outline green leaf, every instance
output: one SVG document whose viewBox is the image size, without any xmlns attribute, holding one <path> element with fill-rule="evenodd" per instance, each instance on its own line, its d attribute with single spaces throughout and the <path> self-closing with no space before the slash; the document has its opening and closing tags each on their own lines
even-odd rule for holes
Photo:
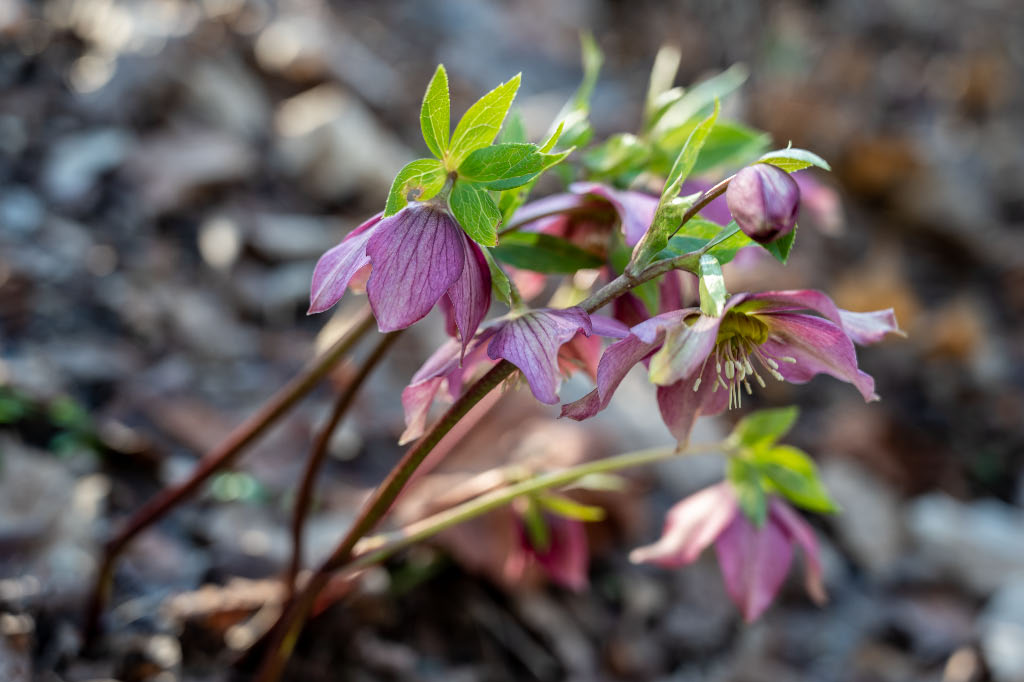
<svg viewBox="0 0 1024 682">
<path fill-rule="evenodd" d="M 458 168 L 466 156 L 477 149 L 485 147 L 493 142 L 499 131 L 520 85 L 521 74 L 518 74 L 507 82 L 500 85 L 482 97 L 469 108 L 458 124 L 452 136 L 449 151 L 449 168 Z"/>
<path fill-rule="evenodd" d="M 748 461 L 737 458 L 730 458 L 727 469 L 727 478 L 735 490 L 739 506 L 748 519 L 757 527 L 761 527 L 767 518 L 767 501 L 758 470 Z"/>
<path fill-rule="evenodd" d="M 673 103 L 681 97 L 683 92 L 681 88 L 672 88 L 681 60 L 682 54 L 677 46 L 666 44 L 660 47 L 656 55 L 651 71 L 645 104 L 644 118 L 645 122 L 645 129 L 649 129 L 664 112 L 668 107 L 664 101 L 669 99 Z M 666 93 L 675 90 L 674 96 L 665 97 Z"/>
<path fill-rule="evenodd" d="M 734 221 L 724 228 L 713 222 L 699 217 L 694 217 L 683 226 L 679 233 L 670 239 L 666 248 L 658 257 L 673 257 L 695 252 L 723 233 L 727 233 L 736 226 Z M 713 256 L 723 265 L 731 261 L 740 248 L 757 244 L 741 231 L 736 231 L 729 237 L 712 247 L 707 253 Z"/>
<path fill-rule="evenodd" d="M 565 125 L 564 121 L 560 121 L 553 132 L 548 137 L 540 146 L 540 151 L 545 154 L 551 151 L 561 138 Z"/>
<path fill-rule="evenodd" d="M 384 213 L 385 217 L 393 215 L 406 206 L 409 200 L 424 201 L 431 198 L 443 189 L 446 179 L 445 169 L 440 161 L 436 159 L 420 159 L 411 162 L 401 169 L 393 182 L 386 204 Z"/>
<path fill-rule="evenodd" d="M 497 243 L 497 226 L 501 219 L 501 213 L 486 190 L 467 181 L 456 181 L 449 199 L 449 205 L 454 216 L 468 236 L 480 245 L 494 247 Z"/>
<path fill-rule="evenodd" d="M 710 106 L 717 99 L 721 99 L 735 90 L 744 83 L 748 75 L 748 70 L 742 65 L 738 64 L 704 81 L 693 86 L 672 106 L 666 111 L 656 125 L 656 131 L 661 132 L 669 131 L 686 123 Z"/>
<path fill-rule="evenodd" d="M 743 447 L 758 450 L 773 444 L 791 429 L 799 414 L 798 408 L 794 406 L 781 408 L 760 410 L 747 415 L 738 422 L 730 436 L 730 440 Z"/>
<path fill-rule="evenodd" d="M 762 246 L 777 259 L 781 264 L 786 264 L 794 243 L 798 227 L 794 225 L 793 229 L 786 235 Z"/>
<path fill-rule="evenodd" d="M 713 317 L 722 316 L 728 296 L 720 263 L 715 257 L 708 253 L 700 257 L 699 266 L 699 291 L 701 311 L 706 315 Z"/>
<path fill-rule="evenodd" d="M 495 257 L 499 260 L 519 268 L 547 274 L 570 274 L 582 269 L 601 267 L 603 263 L 601 258 L 578 247 L 566 240 L 546 234 L 522 232 L 512 232 L 503 236 L 499 245 L 492 250 Z"/>
<path fill-rule="evenodd" d="M 521 112 L 518 108 L 511 110 L 507 118 L 504 126 L 501 130 L 498 137 L 498 141 L 503 144 L 508 143 L 522 143 L 528 141 L 527 133 L 524 120 Z"/>
<path fill-rule="evenodd" d="M 496 262 L 490 250 L 486 248 L 482 249 L 491 274 L 492 284 L 492 288 L 500 300 L 506 304 L 511 305 L 511 283 L 507 275 Z"/>
<path fill-rule="evenodd" d="M 537 146 L 529 143 L 508 143 L 485 147 L 472 152 L 458 168 L 459 176 L 474 182 L 486 183 L 489 189 L 509 189 L 525 184 L 543 169 L 545 160 L 544 155 L 539 152 Z"/>
<path fill-rule="evenodd" d="M 563 148 L 586 145 L 592 136 L 593 131 L 588 118 L 591 99 L 603 61 L 603 54 L 589 32 L 582 32 L 580 36 L 581 44 L 581 57 L 583 68 L 583 76 L 580 84 L 574 94 L 565 104 L 555 118 L 563 128 L 560 143 Z"/>
<path fill-rule="evenodd" d="M 691 172 L 704 145 L 720 113 L 720 101 L 716 99 L 712 113 L 698 125 L 694 129 L 688 138 L 674 164 L 665 183 L 661 197 L 661 204 L 678 195 L 681 187 Z"/>
<path fill-rule="evenodd" d="M 541 493 L 537 498 L 541 506 L 559 516 L 585 522 L 594 522 L 603 520 L 606 515 L 604 508 L 582 504 L 565 497 L 549 493 Z"/>
<path fill-rule="evenodd" d="M 771 140 L 770 135 L 735 122 L 718 120 L 708 135 L 703 148 L 691 172 L 693 176 L 707 175 L 721 168 L 742 166 L 756 161 L 767 148 Z M 667 175 L 686 140 L 700 122 L 697 118 L 655 141 L 655 155 L 648 170 L 654 174 Z"/>
<path fill-rule="evenodd" d="M 448 148 L 450 131 L 450 101 L 447 75 L 443 65 L 438 65 L 425 93 L 421 108 L 420 120 L 423 137 L 429 149 L 437 157 L 441 159 Z"/>
<path fill-rule="evenodd" d="M 816 154 L 807 150 L 796 148 L 787 148 L 768 152 L 757 161 L 774 165 L 789 173 L 814 166 L 831 172 L 831 167 L 826 161 Z"/>
<path fill-rule="evenodd" d="M 501 192 L 498 204 L 503 220 L 507 222 L 521 205 L 525 202 L 541 174 L 556 165 L 569 156 L 573 148 L 561 152 L 541 154 L 543 161 L 541 171 L 519 187 L 505 190 Z"/>
<path fill-rule="evenodd" d="M 793 503 L 808 510 L 821 513 L 830 513 L 839 511 L 839 507 L 835 504 L 819 477 L 816 465 L 808 455 L 795 447 L 782 445 L 757 454 L 754 460 L 756 467 L 775 489 Z"/>
<path fill-rule="evenodd" d="M 583 162 L 592 176 L 600 178 L 613 178 L 625 174 L 638 172 L 646 163 L 650 155 L 650 150 L 646 142 L 631 133 L 619 133 L 609 137 L 605 142 L 587 151 L 583 156 Z"/>
</svg>

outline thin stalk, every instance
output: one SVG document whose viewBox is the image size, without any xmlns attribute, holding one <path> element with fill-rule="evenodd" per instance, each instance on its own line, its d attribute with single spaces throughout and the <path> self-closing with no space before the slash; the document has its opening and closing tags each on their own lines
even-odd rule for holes
<svg viewBox="0 0 1024 682">
<path fill-rule="evenodd" d="M 343 569 L 347 572 L 353 572 L 381 562 L 403 549 L 429 538 L 449 528 L 504 506 L 525 495 L 566 485 L 592 474 L 612 472 L 645 465 L 679 456 L 722 451 L 727 446 L 723 443 L 692 445 L 681 451 L 674 445 L 621 454 L 558 471 L 546 473 L 485 494 L 394 531 L 366 538 L 356 546 L 357 554 Z"/>
<path fill-rule="evenodd" d="M 711 202 L 722 194 L 727 190 L 729 184 L 735 175 L 733 175 L 724 179 L 703 193 L 695 204 L 688 209 L 683 215 L 678 226 L 669 237 L 673 236 L 691 219 Z"/>
<path fill-rule="evenodd" d="M 293 547 L 291 559 L 286 580 L 289 599 L 294 595 L 295 582 L 302 563 L 304 527 L 311 505 L 315 482 L 327 453 L 331 438 L 336 428 L 354 401 L 362 386 L 377 365 L 400 335 L 402 331 L 395 331 L 382 336 L 377 345 L 364 361 L 356 374 L 339 395 L 328 418 L 319 432 L 311 450 L 296 497 L 291 527 Z"/>
<path fill-rule="evenodd" d="M 312 361 L 296 376 L 270 398 L 258 411 L 236 427 L 218 447 L 204 456 L 191 476 L 177 485 L 163 489 L 132 516 L 105 545 L 85 615 L 84 638 L 86 647 L 92 644 L 99 632 L 100 617 L 110 592 L 113 574 L 117 559 L 131 541 L 194 492 L 215 473 L 231 465 L 244 449 L 252 443 L 316 386 L 319 382 L 375 324 L 369 306 L 365 306 L 358 314 L 351 328 L 326 351 Z"/>
</svg>

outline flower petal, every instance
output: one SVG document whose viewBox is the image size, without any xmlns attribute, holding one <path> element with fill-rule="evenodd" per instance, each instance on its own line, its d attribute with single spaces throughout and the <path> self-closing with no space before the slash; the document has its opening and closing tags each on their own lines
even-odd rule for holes
<svg viewBox="0 0 1024 682">
<path fill-rule="evenodd" d="M 448 291 L 448 298 L 452 308 L 452 318 L 459 331 L 462 343 L 463 352 L 488 312 L 491 301 L 491 274 L 486 258 L 478 245 L 463 234 L 462 243 L 465 254 L 465 263 L 461 274 Z"/>
<path fill-rule="evenodd" d="M 738 508 L 734 492 L 729 484 L 724 482 L 706 488 L 684 499 L 672 507 L 667 514 L 662 535 L 656 543 L 635 549 L 629 555 L 630 561 L 637 563 L 647 562 L 670 568 L 686 565 L 696 560 L 703 550 L 712 544 L 737 514 Z"/>
<path fill-rule="evenodd" d="M 827 600 L 822 574 L 822 570 L 818 543 L 813 529 L 792 507 L 780 499 L 772 498 L 769 503 L 769 511 L 771 520 L 776 523 L 790 536 L 791 540 L 800 545 L 804 553 L 805 565 L 805 590 L 818 605 L 824 604 Z"/>
<path fill-rule="evenodd" d="M 720 567 L 728 594 L 737 605 L 748 623 L 757 619 L 771 603 L 780 588 L 791 565 L 793 551 L 789 537 L 780 526 L 767 520 L 760 529 L 755 528 L 741 512 L 735 515 L 731 523 L 719 536 L 715 545 Z"/>
<path fill-rule="evenodd" d="M 366 245 L 371 236 L 371 229 L 380 222 L 382 214 L 378 214 L 350 232 L 340 243 L 323 254 L 316 264 L 312 277 L 310 303 L 307 315 L 326 311 L 342 298 L 350 282 L 362 268 L 369 264 L 370 260 L 366 252 Z"/>
<path fill-rule="evenodd" d="M 892 308 L 883 310 L 864 312 L 856 312 L 839 309 L 839 314 L 843 328 L 854 343 L 861 345 L 867 345 L 879 342 L 886 334 L 893 333 L 903 336 L 907 335 L 899 327 Z"/>
<path fill-rule="evenodd" d="M 561 380 L 558 364 L 558 352 L 560 347 L 581 331 L 588 335 L 592 333 L 592 325 L 588 314 L 581 308 L 569 308 L 564 310 L 545 309 L 533 311 L 515 317 L 499 327 L 488 347 L 488 356 L 492 359 L 504 358 L 520 369 L 537 399 L 550 405 L 558 402 L 557 390 Z"/>
<path fill-rule="evenodd" d="M 570 191 L 577 194 L 589 194 L 601 197 L 611 203 L 619 216 L 627 246 L 633 246 L 640 241 L 652 223 L 658 204 L 658 198 L 639 192 L 624 190 L 619 190 L 597 183 L 581 183 L 570 184 Z"/>
<path fill-rule="evenodd" d="M 703 368 L 699 383 L 695 387 L 696 374 L 667 386 L 658 386 L 656 392 L 659 408 L 663 421 L 677 440 L 683 444 L 687 443 L 695 420 L 699 416 L 719 414 L 726 409 L 728 402 L 728 390 L 716 385 L 718 378 L 714 365 L 709 362 Z"/>
<path fill-rule="evenodd" d="M 523 224 L 523 231 L 544 231 L 538 222 L 554 214 L 558 214 L 585 205 L 587 199 L 577 194 L 567 193 L 553 195 L 527 203 L 518 209 L 510 220 L 509 224 Z"/>
<path fill-rule="evenodd" d="M 534 557 L 553 582 L 575 591 L 580 591 L 586 588 L 588 584 L 589 553 L 585 525 L 580 521 L 552 515 L 546 517 L 550 534 L 550 544 L 544 552 L 531 548 Z"/>
<path fill-rule="evenodd" d="M 855 349 L 852 342 L 843 329 L 826 320 L 806 314 L 779 313 L 759 317 L 768 324 L 771 331 L 769 338 L 761 347 L 761 351 L 778 362 L 778 370 L 787 381 L 802 384 L 821 372 L 852 384 L 859 390 L 866 401 L 877 400 L 873 377 L 858 369 Z M 795 362 L 782 361 L 786 357 L 792 358 Z"/>
<path fill-rule="evenodd" d="M 464 234 L 454 219 L 448 213 L 426 204 L 411 204 L 395 215 L 381 221 L 366 244 L 366 251 L 373 267 L 367 286 L 370 303 L 381 331 L 387 332 L 405 328 L 423 318 L 461 275 L 465 265 Z"/>
<path fill-rule="evenodd" d="M 662 348 L 651 359 L 649 375 L 651 382 L 663 386 L 673 384 L 681 379 L 695 374 L 701 370 L 715 346 L 722 317 L 713 317 L 701 314 L 692 325 L 684 323 L 674 326 L 667 331 Z"/>
</svg>

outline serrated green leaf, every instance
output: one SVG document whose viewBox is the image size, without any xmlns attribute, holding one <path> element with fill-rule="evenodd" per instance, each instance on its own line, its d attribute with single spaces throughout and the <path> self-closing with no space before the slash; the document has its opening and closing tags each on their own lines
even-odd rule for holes
<svg viewBox="0 0 1024 682">
<path fill-rule="evenodd" d="M 520 110 L 517 108 L 511 110 L 504 125 L 499 133 L 498 140 L 500 144 L 513 143 L 522 143 L 528 141 L 527 133 L 524 119 Z"/>
<path fill-rule="evenodd" d="M 798 417 L 800 411 L 794 406 L 781 408 L 760 410 L 747 415 L 738 422 L 731 434 L 730 440 L 745 448 L 756 450 L 762 449 L 773 444 L 790 430 Z"/>
<path fill-rule="evenodd" d="M 429 83 L 422 102 L 420 118 L 422 134 L 429 149 L 439 160 L 448 149 L 450 130 L 450 99 L 447 75 L 443 65 L 438 65 L 434 75 Z"/>
<path fill-rule="evenodd" d="M 497 245 L 497 226 L 501 219 L 501 213 L 486 190 L 467 181 L 457 181 L 449 197 L 449 205 L 454 216 L 468 236 L 480 245 L 491 247 Z"/>
<path fill-rule="evenodd" d="M 436 159 L 420 159 L 411 162 L 401 169 L 396 176 L 389 193 L 384 212 L 385 217 L 393 215 L 406 206 L 409 200 L 424 201 L 430 199 L 443 189 L 446 179 L 446 174 L 442 163 Z"/>
<path fill-rule="evenodd" d="M 570 274 L 582 269 L 600 267 L 603 263 L 601 258 L 578 247 L 568 241 L 551 235 L 525 232 L 513 232 L 503 236 L 499 245 L 492 250 L 494 256 L 499 260 L 519 268 L 547 274 Z"/>
<path fill-rule="evenodd" d="M 482 250 L 487 261 L 491 276 L 493 290 L 500 300 L 506 304 L 511 305 L 511 283 L 507 275 L 496 262 L 490 250 L 486 248 Z"/>
<path fill-rule="evenodd" d="M 758 470 L 747 461 L 739 458 L 730 458 L 727 469 L 727 477 L 735 492 L 740 509 L 755 526 L 759 528 L 763 525 L 767 517 L 767 501 Z"/>
<path fill-rule="evenodd" d="M 839 511 L 819 477 L 816 465 L 808 455 L 795 447 L 783 445 L 758 453 L 753 461 L 760 472 L 779 493 L 795 504 L 811 511 L 822 513 L 830 513 Z"/>
<path fill-rule="evenodd" d="M 541 506 L 547 510 L 559 516 L 585 522 L 595 522 L 603 520 L 606 514 L 603 508 L 595 506 L 582 504 L 565 497 L 548 493 L 540 493 L 537 498 Z"/>
<path fill-rule="evenodd" d="M 700 307 L 703 314 L 713 317 L 718 317 L 722 315 L 728 296 L 720 263 L 715 257 L 709 254 L 703 254 L 699 262 L 699 285 Z"/>
<path fill-rule="evenodd" d="M 813 166 L 831 171 L 830 165 L 822 158 L 816 154 L 807 150 L 796 148 L 788 148 L 767 152 L 757 162 L 772 164 L 790 173 Z"/>
<path fill-rule="evenodd" d="M 570 148 L 561 152 L 541 154 L 542 160 L 542 170 L 520 186 L 502 191 L 499 197 L 498 205 L 503 221 L 507 222 L 521 205 L 525 202 L 537 181 L 542 174 L 569 156 L 575 148 Z"/>
<path fill-rule="evenodd" d="M 798 227 L 794 225 L 793 229 L 786 235 L 762 246 L 782 264 L 786 264 L 794 243 Z"/>
<path fill-rule="evenodd" d="M 662 134 L 686 123 L 712 105 L 716 99 L 722 99 L 742 85 L 748 75 L 747 68 L 739 63 L 728 69 L 691 87 L 677 102 L 666 111 L 655 127 L 655 139 Z"/>
<path fill-rule="evenodd" d="M 488 188 L 497 190 L 508 189 L 523 185 L 543 169 L 545 160 L 536 145 L 527 143 L 508 143 L 485 147 L 477 150 L 468 155 L 458 169 L 459 176 L 474 182 L 485 183 Z"/>
<path fill-rule="evenodd" d="M 695 217 L 688 221 L 683 227 L 678 234 L 671 238 L 665 250 L 657 258 L 674 257 L 698 251 L 721 234 L 728 233 L 736 226 L 734 221 L 724 228 L 713 222 L 699 217 Z M 723 265 L 731 261 L 739 249 L 757 244 L 741 231 L 737 231 L 711 248 L 707 253 L 713 256 Z"/>
<path fill-rule="evenodd" d="M 449 168 L 458 168 L 466 157 L 473 151 L 491 144 L 497 136 L 520 85 L 521 73 L 486 94 L 470 107 L 459 122 L 452 136 L 449 151 Z"/>
</svg>

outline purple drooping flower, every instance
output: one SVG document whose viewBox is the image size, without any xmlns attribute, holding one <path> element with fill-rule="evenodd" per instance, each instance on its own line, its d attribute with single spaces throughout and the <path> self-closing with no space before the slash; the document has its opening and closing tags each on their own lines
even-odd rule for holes
<svg viewBox="0 0 1024 682">
<path fill-rule="evenodd" d="M 745 234 L 753 240 L 763 244 L 771 242 L 791 232 L 795 226 L 800 199 L 800 190 L 795 180 L 785 171 L 766 163 L 756 163 L 740 170 L 731 181 L 726 191 L 726 200 L 732 216 Z"/>
<path fill-rule="evenodd" d="M 598 183 L 581 182 L 570 185 L 570 193 L 554 195 L 530 203 L 520 208 L 511 222 L 527 223 L 525 230 L 550 234 L 564 238 L 587 250 L 604 252 L 609 231 L 617 221 L 621 226 L 625 243 L 629 246 L 633 246 L 640 241 L 652 223 L 658 204 L 658 198 L 641 192 L 617 189 Z"/>
<path fill-rule="evenodd" d="M 667 514 L 662 536 L 656 543 L 636 549 L 630 555 L 631 562 L 651 563 L 670 568 L 691 564 L 713 542 L 728 594 L 740 609 L 747 623 L 756 620 L 770 604 L 780 589 L 792 562 L 794 543 L 803 549 L 805 564 L 805 588 L 815 602 L 821 604 L 826 600 L 817 542 L 813 530 L 792 507 L 778 497 L 769 498 L 767 518 L 758 529 L 740 509 L 732 486 L 726 481 L 704 489 L 674 505 Z"/>
<path fill-rule="evenodd" d="M 576 367 L 592 372 L 593 345 L 588 338 L 593 334 L 615 338 L 624 338 L 629 329 L 617 321 L 599 316 L 590 316 L 580 307 L 564 309 L 542 309 L 512 313 L 495 321 L 470 341 L 465 350 L 465 358 L 460 361 L 460 346 L 453 340 L 440 347 L 416 373 L 401 395 L 406 419 L 406 429 L 399 441 L 404 444 L 423 434 L 430 405 L 439 394 L 455 399 L 460 395 L 467 378 L 480 372 L 482 367 L 488 368 L 501 359 L 508 360 L 521 371 L 536 398 L 551 405 L 558 402 L 557 392 L 563 374 Z"/>
<path fill-rule="evenodd" d="M 811 289 L 736 295 L 730 298 L 721 317 L 706 316 L 696 307 L 660 314 L 631 328 L 629 336 L 611 345 L 600 359 L 596 389 L 579 400 L 562 407 L 562 415 L 578 420 L 587 419 L 606 407 L 618 385 L 633 366 L 642 361 L 649 363 L 649 376 L 656 385 L 659 408 L 666 424 L 679 442 L 686 442 L 697 415 L 713 415 L 740 403 L 743 390 L 750 394 L 752 381 L 764 385 L 762 373 L 779 380 L 802 384 L 821 372 L 853 384 L 867 401 L 876 400 L 873 378 L 858 369 L 854 345 L 875 343 L 888 333 L 901 333 L 891 310 L 858 313 L 838 309 L 826 295 Z"/>
<path fill-rule="evenodd" d="M 531 563 L 536 563 L 553 582 L 573 591 L 582 591 L 588 584 L 589 551 L 585 527 L 581 521 L 551 514 L 545 514 L 544 519 L 548 532 L 547 545 L 539 548 L 530 537 L 522 521 L 516 516 L 519 543 L 509 551 L 504 568 L 505 579 L 512 583 L 517 582 Z"/>
<path fill-rule="evenodd" d="M 488 310 L 490 303 L 491 277 L 485 257 L 479 246 L 467 237 L 456 221 L 445 208 L 431 203 L 411 203 L 392 217 L 382 218 L 379 214 L 354 230 L 337 246 L 326 252 L 319 260 L 313 274 L 309 313 L 324 312 L 340 300 L 349 284 L 361 269 L 370 266 L 371 270 L 366 286 L 370 304 L 382 333 L 405 328 L 420 320 L 445 296 L 451 306 L 453 318 L 465 346 L 473 336 Z"/>
</svg>

